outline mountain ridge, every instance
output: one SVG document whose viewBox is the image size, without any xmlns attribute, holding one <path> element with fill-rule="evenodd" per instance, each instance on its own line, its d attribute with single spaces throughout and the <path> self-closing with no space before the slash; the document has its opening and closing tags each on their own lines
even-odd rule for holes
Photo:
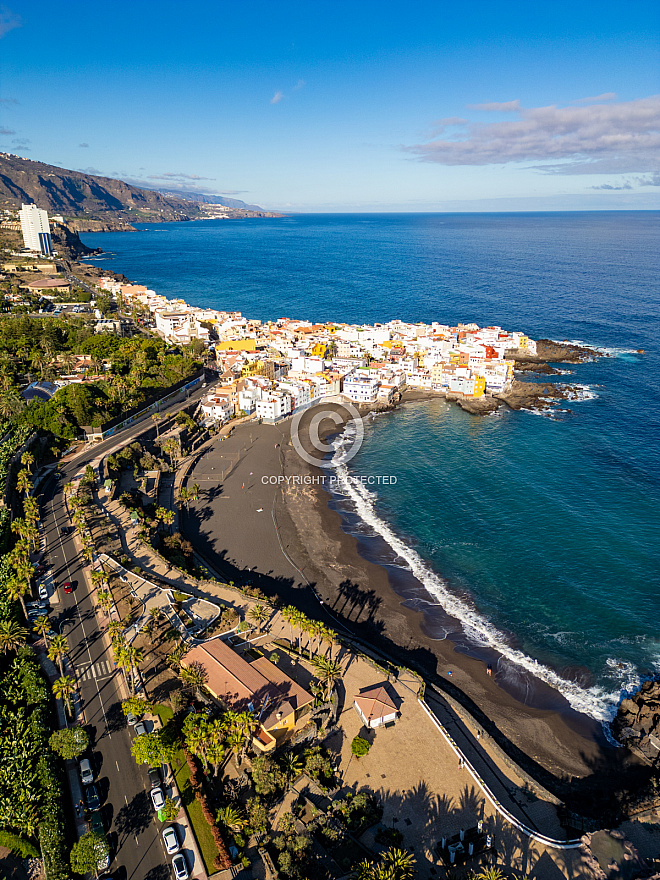
<svg viewBox="0 0 660 880">
<path fill-rule="evenodd" d="M 62 168 L 0 151 L 0 208 L 18 209 L 24 203 L 33 203 L 51 213 L 64 215 L 68 219 L 75 218 L 77 231 L 85 231 L 85 220 L 93 227 L 100 222 L 113 229 L 119 223 L 124 230 L 128 224 L 139 222 L 178 222 L 204 218 L 208 213 L 210 204 L 223 204 L 219 201 L 212 203 L 150 189 L 143 189 L 120 180 Z M 282 216 L 253 206 L 242 208 L 227 206 L 230 217 L 259 216 Z"/>
</svg>

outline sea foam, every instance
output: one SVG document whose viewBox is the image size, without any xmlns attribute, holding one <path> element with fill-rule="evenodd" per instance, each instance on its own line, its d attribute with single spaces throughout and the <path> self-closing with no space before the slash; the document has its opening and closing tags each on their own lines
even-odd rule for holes
<svg viewBox="0 0 660 880">
<path fill-rule="evenodd" d="M 544 682 L 561 693 L 573 709 L 605 724 L 614 717 L 620 697 L 620 690 L 609 693 L 599 686 L 584 687 L 559 675 L 551 669 L 523 652 L 511 647 L 503 633 L 464 600 L 452 593 L 445 583 L 413 549 L 406 545 L 388 524 L 376 513 L 376 495 L 359 482 L 350 480 L 351 475 L 342 458 L 344 448 L 350 445 L 355 428 L 349 423 L 342 434 L 335 440 L 332 464 L 338 479 L 341 494 L 349 500 L 358 516 L 380 536 L 398 556 L 399 566 L 404 562 L 405 566 L 449 615 L 459 621 L 466 636 L 476 644 L 493 649 L 513 664 Z M 620 676 L 630 682 L 630 674 Z"/>
</svg>

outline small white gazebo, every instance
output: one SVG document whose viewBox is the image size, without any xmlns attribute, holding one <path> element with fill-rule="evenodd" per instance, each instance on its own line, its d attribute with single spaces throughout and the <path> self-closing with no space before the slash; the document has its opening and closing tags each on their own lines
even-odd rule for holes
<svg viewBox="0 0 660 880">
<path fill-rule="evenodd" d="M 354 699 L 354 707 L 362 721 L 367 728 L 374 728 L 394 722 L 399 714 L 395 703 L 389 693 L 385 684 L 376 684 L 361 691 Z"/>
</svg>

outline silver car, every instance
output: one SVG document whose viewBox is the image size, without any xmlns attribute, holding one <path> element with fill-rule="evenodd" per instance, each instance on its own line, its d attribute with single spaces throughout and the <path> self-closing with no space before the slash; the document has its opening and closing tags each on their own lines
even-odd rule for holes
<svg viewBox="0 0 660 880">
<path fill-rule="evenodd" d="M 85 785 L 88 785 L 92 783 L 94 779 L 94 775 L 90 760 L 87 758 L 82 758 L 80 761 L 80 771 L 82 783 Z"/>
</svg>

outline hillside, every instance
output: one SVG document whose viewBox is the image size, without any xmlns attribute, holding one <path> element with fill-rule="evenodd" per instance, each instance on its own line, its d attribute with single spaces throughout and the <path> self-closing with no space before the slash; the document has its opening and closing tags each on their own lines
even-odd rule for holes
<svg viewBox="0 0 660 880">
<path fill-rule="evenodd" d="M 202 202 L 155 190 L 142 189 L 113 178 L 101 177 L 66 169 L 0 152 L 0 208 L 18 209 L 23 202 L 33 203 L 51 212 L 64 215 L 68 219 L 77 217 L 74 227 L 79 231 L 99 231 L 100 225 L 108 229 L 124 228 L 132 222 L 165 222 L 194 220 L 208 215 Z M 230 206 L 231 216 L 277 216 L 257 209 L 245 211 Z"/>
</svg>

